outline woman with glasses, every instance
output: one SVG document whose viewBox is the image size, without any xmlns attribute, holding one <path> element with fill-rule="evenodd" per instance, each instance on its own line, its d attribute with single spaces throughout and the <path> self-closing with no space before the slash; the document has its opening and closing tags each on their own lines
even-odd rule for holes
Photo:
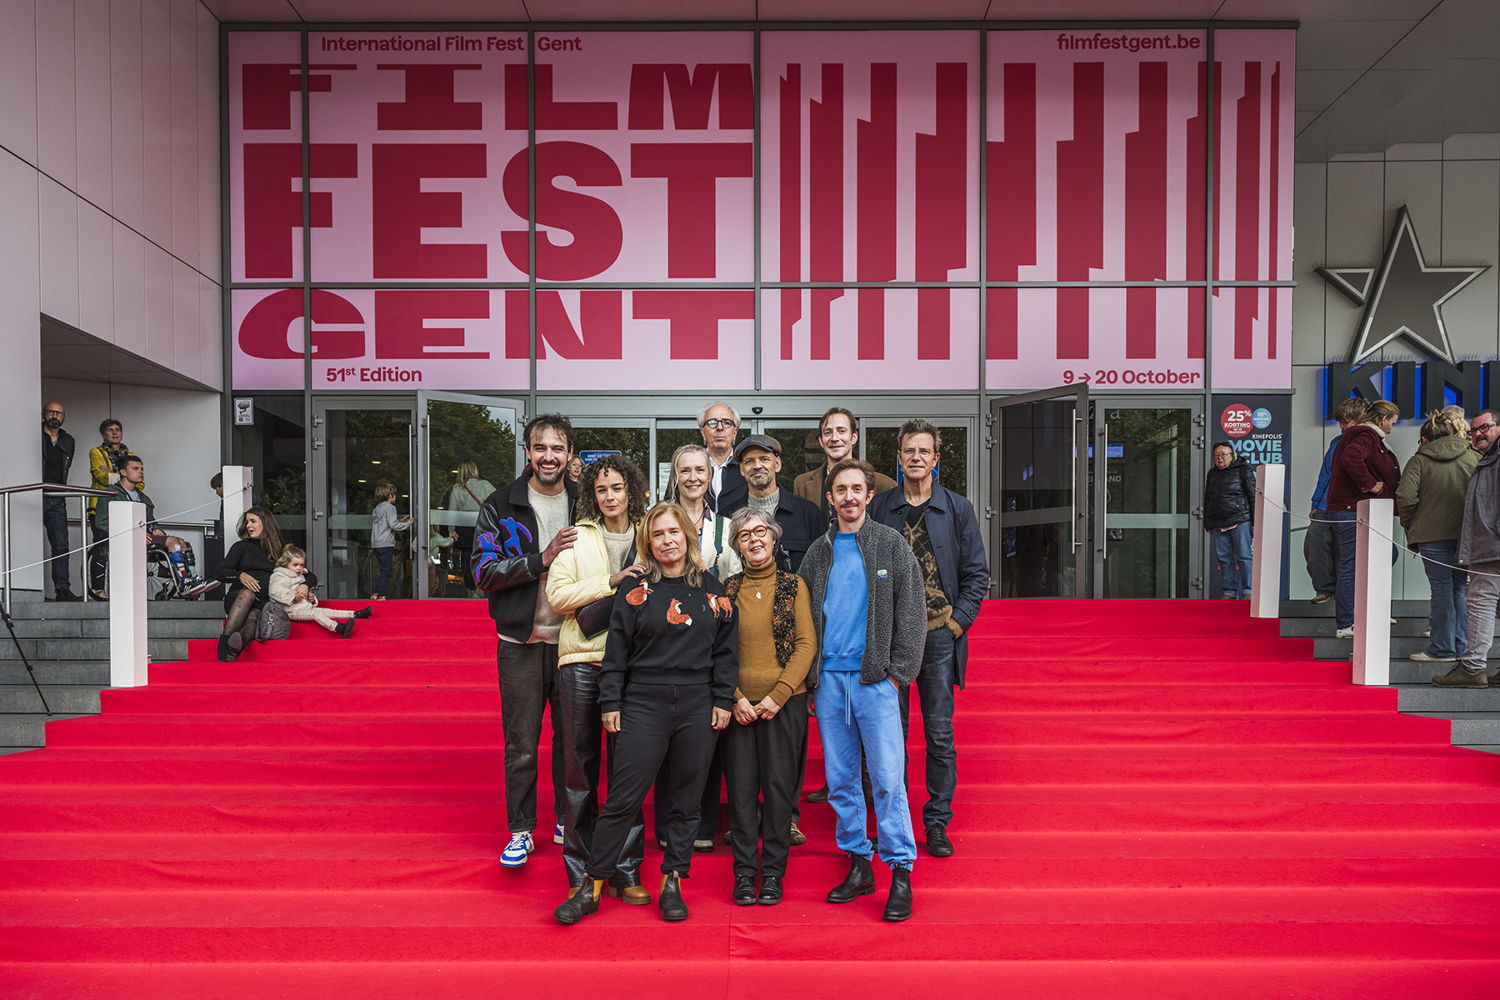
<svg viewBox="0 0 1500 1000">
<path fill-rule="evenodd" d="M 729 821 L 735 873 L 732 898 L 735 905 L 775 905 L 781 901 L 800 775 L 799 760 L 805 745 L 808 717 L 806 678 L 816 653 L 816 639 L 808 589 L 799 576 L 778 570 L 774 554 L 782 530 L 775 520 L 747 507 L 738 511 L 730 521 L 732 543 L 746 568 L 725 582 L 739 619 L 738 651 L 739 671 L 733 711 L 734 719 L 723 738 L 722 753 L 729 794 Z"/>
</svg>

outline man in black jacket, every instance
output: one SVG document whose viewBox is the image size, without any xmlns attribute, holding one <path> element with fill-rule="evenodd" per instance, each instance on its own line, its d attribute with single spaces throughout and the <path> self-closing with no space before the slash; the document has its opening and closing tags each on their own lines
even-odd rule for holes
<svg viewBox="0 0 1500 1000">
<path fill-rule="evenodd" d="M 716 516 L 728 517 L 745 505 L 747 487 L 735 454 L 735 443 L 740 423 L 739 414 L 725 402 L 714 402 L 700 411 L 697 421 L 704 444 L 710 454 L 712 506 Z"/>
<path fill-rule="evenodd" d="M 781 468 L 781 445 L 774 437 L 755 433 L 742 441 L 736 449 L 735 455 L 747 486 L 747 496 L 743 504 L 776 521 L 782 529 L 777 562 L 782 570 L 795 573 L 799 569 L 805 554 L 815 539 L 826 533 L 829 524 L 816 505 L 789 491 L 780 489 L 777 478 Z M 737 509 L 723 510 L 723 516 L 732 516 Z"/>
<path fill-rule="evenodd" d="M 43 494 L 43 524 L 51 554 L 50 571 L 56 601 L 77 601 L 82 599 L 70 591 L 68 559 L 69 539 L 65 498 L 47 495 Z M 47 402 L 43 409 L 42 440 L 42 480 L 47 483 L 66 484 L 75 452 L 75 442 L 72 436 L 61 428 L 67 416 L 64 406 L 56 402 Z"/>
<path fill-rule="evenodd" d="M 538 751 L 544 708 L 551 707 L 554 843 L 562 843 L 561 818 L 564 814 L 564 760 L 559 699 L 557 646 L 562 618 L 549 607 L 545 595 L 545 573 L 558 554 L 573 545 L 577 530 L 572 526 L 577 493 L 564 473 L 574 450 L 574 431 L 566 416 L 542 414 L 530 421 L 523 432 L 529 466 L 519 479 L 488 496 L 479 511 L 471 563 L 477 589 L 488 594 L 489 611 L 497 630 L 497 663 L 502 704 L 507 821 L 510 837 L 499 862 L 506 867 L 522 867 L 535 848 L 532 832 L 537 824 Z"/>
</svg>

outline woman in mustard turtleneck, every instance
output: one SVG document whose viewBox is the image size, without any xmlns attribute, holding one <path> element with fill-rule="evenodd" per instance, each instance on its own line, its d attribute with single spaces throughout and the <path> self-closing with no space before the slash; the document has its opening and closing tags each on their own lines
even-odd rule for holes
<svg viewBox="0 0 1500 1000">
<path fill-rule="evenodd" d="M 808 724 L 806 677 L 815 658 L 817 645 L 808 589 L 799 576 L 777 570 L 775 551 L 782 530 L 775 520 L 747 507 L 734 514 L 728 529 L 729 541 L 744 563 L 744 571 L 726 580 L 726 592 L 735 601 L 739 619 L 739 671 L 732 722 L 725 733 L 722 750 L 729 800 L 729 822 L 734 859 L 735 879 L 732 898 L 735 905 L 775 905 L 781 901 L 799 773 L 798 760 Z"/>
</svg>

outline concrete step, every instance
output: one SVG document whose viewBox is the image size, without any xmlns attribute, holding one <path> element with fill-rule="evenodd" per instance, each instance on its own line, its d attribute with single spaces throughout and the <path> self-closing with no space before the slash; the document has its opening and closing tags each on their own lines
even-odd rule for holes
<svg viewBox="0 0 1500 1000">
<path fill-rule="evenodd" d="M 1333 637 L 1336 630 L 1336 622 L 1331 618 L 1309 619 L 1283 618 L 1280 622 L 1280 635 L 1284 637 L 1314 638 Z M 1398 618 L 1397 623 L 1390 626 L 1392 636 L 1424 638 L 1422 633 L 1429 629 L 1429 620 L 1425 617 L 1419 618 Z M 1496 634 L 1500 636 L 1500 626 L 1497 626 Z"/>
<path fill-rule="evenodd" d="M 107 660 L 110 654 L 108 638 L 48 638 L 24 639 L 19 641 L 25 654 L 34 664 L 43 660 Z M 147 642 L 148 655 L 155 662 L 187 659 L 187 638 L 156 638 L 152 637 Z"/>
<path fill-rule="evenodd" d="M 15 624 L 16 635 L 21 638 L 107 638 L 110 634 L 110 621 L 106 618 L 50 618 L 46 619 L 16 619 Z M 204 638 L 214 636 L 220 633 L 222 616 L 210 619 L 201 617 L 177 618 L 148 618 L 148 634 L 160 638 Z M 8 639 L 8 634 L 0 626 L 0 646 Z"/>
<path fill-rule="evenodd" d="M 110 666 L 108 660 L 43 660 L 31 664 L 38 682 L 43 684 L 108 686 Z M 0 659 L 0 685 L 30 685 L 29 675 L 20 659 Z"/>
<path fill-rule="evenodd" d="M 1279 617 L 1284 618 L 1332 618 L 1334 614 L 1334 602 L 1331 600 L 1322 604 L 1313 604 L 1307 600 L 1281 600 L 1279 604 Z M 1427 618 L 1430 606 L 1428 600 L 1411 600 L 1403 599 L 1392 601 L 1392 616 L 1397 618 L 1410 617 Z"/>
<path fill-rule="evenodd" d="M 1429 683 L 1396 685 L 1399 694 L 1398 701 L 1400 711 L 1419 714 L 1450 716 L 1456 713 L 1500 711 L 1500 689 L 1456 689 L 1435 687 Z"/>
<path fill-rule="evenodd" d="M 42 684 L 42 691 L 53 713 L 64 713 L 72 715 L 95 714 L 100 711 L 100 687 L 92 685 L 56 685 Z M 36 690 L 29 684 L 25 685 L 0 685 L 0 718 L 17 714 L 34 714 L 42 709 Z"/>
<path fill-rule="evenodd" d="M 1452 743 L 1456 746 L 1489 745 L 1500 744 L 1500 705 L 1497 705 L 1497 710 L 1450 713 L 1430 717 L 1448 718 L 1452 724 Z"/>
<path fill-rule="evenodd" d="M 1330 660 L 1348 659 L 1352 655 L 1353 639 L 1320 638 L 1314 640 L 1314 655 L 1315 659 Z M 1419 636 L 1404 636 L 1392 635 L 1390 642 L 1390 651 L 1393 659 L 1404 659 L 1413 653 L 1425 650 L 1429 640 Z M 1500 643 L 1495 643 L 1491 648 L 1488 655 L 1491 661 L 1500 659 Z M 1431 664 L 1431 666 L 1444 666 L 1441 664 Z"/>
<path fill-rule="evenodd" d="M 14 603 L 12 613 L 17 621 L 41 619 L 108 619 L 110 606 L 108 602 L 91 601 L 86 603 L 80 602 Z M 224 614 L 222 599 L 214 596 L 219 591 L 211 591 L 203 600 L 148 601 L 146 605 L 148 618 L 152 620 L 165 619 L 222 619 Z"/>
<path fill-rule="evenodd" d="M 58 712 L 51 716 L 40 713 L 23 713 L 0 715 L 0 748 L 34 749 L 45 744 L 45 722 L 85 715 L 91 713 L 76 713 L 68 714 Z"/>
<path fill-rule="evenodd" d="M 1451 663 L 1422 663 L 1404 659 L 1391 660 L 1390 675 L 1390 683 L 1394 685 L 1430 685 L 1432 677 L 1445 673 L 1455 665 Z M 1495 673 L 1495 664 L 1491 663 L 1491 674 Z"/>
</svg>

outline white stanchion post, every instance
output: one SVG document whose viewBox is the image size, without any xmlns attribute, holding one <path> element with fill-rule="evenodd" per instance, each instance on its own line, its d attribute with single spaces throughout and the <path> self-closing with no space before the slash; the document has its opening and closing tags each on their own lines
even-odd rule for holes
<svg viewBox="0 0 1500 1000">
<path fill-rule="evenodd" d="M 1393 535 L 1393 500 L 1389 499 L 1362 500 L 1357 507 L 1358 520 L 1356 545 L 1353 674 L 1353 683 L 1367 685 L 1388 685 L 1390 672 L 1390 622 L 1392 583 L 1391 539 Z"/>
<path fill-rule="evenodd" d="M 253 483 L 253 467 L 224 465 L 222 469 L 223 483 L 223 513 L 224 541 L 226 550 L 237 539 L 236 532 L 240 520 L 244 513 L 252 504 L 250 487 Z"/>
<path fill-rule="evenodd" d="M 146 509 L 145 504 L 125 501 L 108 501 L 109 559 L 110 682 L 113 687 L 133 687 L 145 685 L 148 678 L 146 593 Z"/>
<path fill-rule="evenodd" d="M 1282 506 L 1285 488 L 1285 466 L 1278 464 L 1264 464 L 1257 468 L 1257 494 L 1253 520 L 1252 567 L 1250 614 L 1251 618 L 1278 618 L 1281 586 L 1282 552 L 1285 530 L 1285 513 Z"/>
</svg>

